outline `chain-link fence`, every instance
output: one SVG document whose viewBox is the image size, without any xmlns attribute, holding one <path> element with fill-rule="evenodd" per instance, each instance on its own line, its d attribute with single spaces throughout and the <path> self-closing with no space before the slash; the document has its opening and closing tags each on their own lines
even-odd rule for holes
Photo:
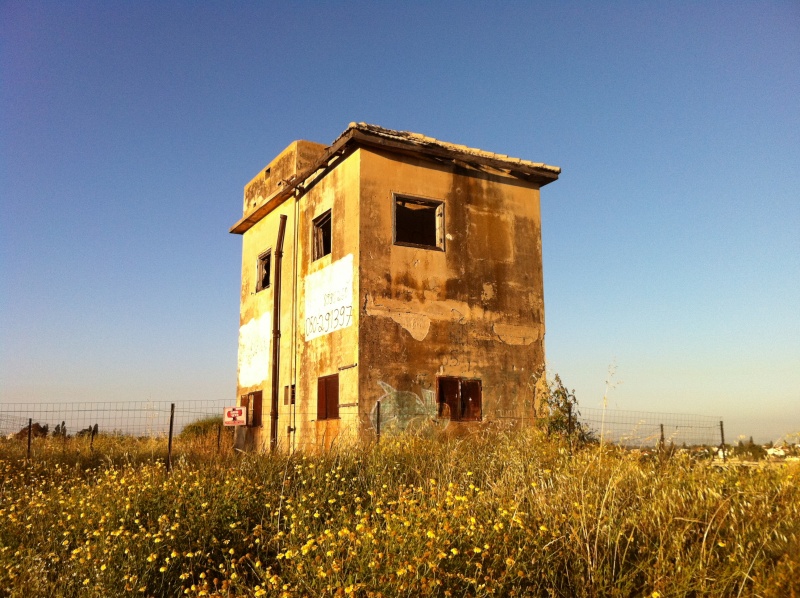
<svg viewBox="0 0 800 598">
<path fill-rule="evenodd" d="M 25 403 L 0 403 L 0 437 L 27 436 L 30 426 L 34 436 L 73 436 L 85 434 L 118 434 L 137 437 L 166 437 L 169 433 L 172 402 L 165 401 L 109 402 Z M 701 415 L 581 408 L 576 421 L 596 439 L 627 446 L 690 445 L 718 446 L 724 442 L 724 430 L 721 418 Z M 213 417 L 221 417 L 226 401 L 175 401 L 173 431 L 176 436 L 190 423 Z M 389 413 L 381 413 L 385 428 Z"/>
<path fill-rule="evenodd" d="M 720 446 L 724 441 L 724 427 L 721 417 L 687 414 L 581 408 L 578 420 L 596 439 L 626 446 L 642 447 L 663 445 L 684 446 Z"/>
<path fill-rule="evenodd" d="M 40 436 L 49 435 L 71 436 L 83 433 L 120 434 L 143 437 L 166 436 L 169 432 L 172 401 L 150 401 L 110 402 L 24 403 L 0 403 L 0 435 L 5 436 L 23 433 L 27 436 L 29 423 L 36 424 L 36 434 Z M 174 433 L 179 434 L 187 424 L 203 419 L 222 416 L 226 401 L 176 401 L 174 415 Z"/>
</svg>

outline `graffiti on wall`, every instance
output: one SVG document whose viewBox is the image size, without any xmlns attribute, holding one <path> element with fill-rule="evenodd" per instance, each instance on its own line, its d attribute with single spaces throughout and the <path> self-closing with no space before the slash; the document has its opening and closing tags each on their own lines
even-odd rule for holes
<svg viewBox="0 0 800 598">
<path fill-rule="evenodd" d="M 395 389 L 390 385 L 384 382 L 378 382 L 384 394 L 380 396 L 370 414 L 370 420 L 374 429 L 378 430 L 378 404 L 380 404 L 380 433 L 389 435 L 406 432 L 424 435 L 431 434 L 444 429 L 450 421 L 448 412 L 440 414 L 434 391 L 429 389 L 422 389 L 422 398 L 414 392 Z"/>
<path fill-rule="evenodd" d="M 240 387 L 246 387 L 258 385 L 267 378 L 269 372 L 272 323 L 272 313 L 265 313 L 261 317 L 252 319 L 239 328 L 239 365 L 238 378 Z"/>
<path fill-rule="evenodd" d="M 306 341 L 351 326 L 353 317 L 353 256 L 350 254 L 318 271 L 308 275 L 305 279 L 305 335 Z"/>
</svg>

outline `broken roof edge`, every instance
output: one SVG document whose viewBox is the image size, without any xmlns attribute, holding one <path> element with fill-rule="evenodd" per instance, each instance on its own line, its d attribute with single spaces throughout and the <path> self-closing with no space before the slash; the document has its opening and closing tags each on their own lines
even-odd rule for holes
<svg viewBox="0 0 800 598">
<path fill-rule="evenodd" d="M 354 131 L 384 139 L 409 144 L 421 150 L 435 148 L 451 153 L 458 154 L 469 157 L 486 159 L 507 164 L 511 171 L 521 166 L 546 172 L 550 176 L 555 175 L 554 180 L 561 172 L 561 168 L 543 163 L 529 161 L 458 144 L 443 141 L 417 133 L 387 129 L 379 126 L 366 123 L 351 122 L 347 128 L 334 143 L 346 137 Z M 356 135 L 349 135 L 353 137 L 361 137 Z"/>
<path fill-rule="evenodd" d="M 507 171 L 510 175 L 519 177 L 543 186 L 558 179 L 561 169 L 560 167 L 524 160 L 465 146 L 445 142 L 416 133 L 394 130 L 364 123 L 351 122 L 348 127 L 324 152 L 309 168 L 284 181 L 284 185 L 273 193 L 264 203 L 249 214 L 245 215 L 228 231 L 233 234 L 243 234 L 264 217 L 291 196 L 299 188 L 304 192 L 308 189 L 303 183 L 320 170 L 326 171 L 332 167 L 331 159 L 346 154 L 351 143 L 358 145 L 372 145 L 390 150 L 411 150 L 437 158 L 460 159 L 468 164 L 472 162 Z"/>
</svg>

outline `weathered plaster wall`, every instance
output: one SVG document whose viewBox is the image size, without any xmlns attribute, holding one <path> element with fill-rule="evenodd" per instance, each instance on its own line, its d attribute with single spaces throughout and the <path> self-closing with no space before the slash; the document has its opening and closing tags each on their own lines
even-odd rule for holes
<svg viewBox="0 0 800 598">
<path fill-rule="evenodd" d="M 245 186 L 244 194 L 243 215 L 248 214 L 265 203 L 266 199 L 282 186 L 283 181 L 308 168 L 326 150 L 324 145 L 308 141 L 298 140 L 291 144 L 277 156 Z"/>
<path fill-rule="evenodd" d="M 430 429 L 437 411 L 436 376 L 455 376 L 482 380 L 484 420 L 515 422 L 533 415 L 535 381 L 544 364 L 544 328 L 539 193 L 535 186 L 503 174 L 488 174 L 360 147 L 337 163 L 298 199 L 289 198 L 243 234 L 238 396 L 262 390 L 262 428 L 245 431 L 249 447 L 266 450 L 269 445 L 274 274 L 269 288 L 255 293 L 258 256 L 272 248 L 273 272 L 280 214 L 287 215 L 282 280 L 278 442 L 282 449 L 312 450 L 374 434 L 376 400 L 382 400 L 383 433 Z M 393 193 L 444 201 L 445 252 L 393 245 Z M 245 190 L 245 213 L 258 208 L 277 187 L 277 176 L 289 177 L 320 153 L 322 146 L 297 142 L 276 158 Z M 339 374 L 339 419 L 317 419 L 317 382 L 320 377 Z M 332 254 L 313 261 L 313 220 L 330 208 L 332 215 Z M 295 405 L 284 404 L 285 389 L 296 382 Z"/>
<path fill-rule="evenodd" d="M 302 449 L 328 447 L 334 442 L 344 442 L 358 430 L 358 382 L 359 370 L 358 343 L 359 315 L 358 311 L 359 283 L 357 274 L 359 269 L 359 160 L 357 151 L 338 164 L 300 199 L 298 225 L 298 320 L 297 361 L 296 448 Z M 317 378 L 334 374 L 339 374 L 339 420 L 317 420 Z M 332 250 L 330 255 L 313 261 L 313 220 L 330 208 L 332 217 Z M 331 319 L 344 319 L 333 326 Z M 307 304 L 314 313 L 306 313 Z"/>
<path fill-rule="evenodd" d="M 282 274 L 280 388 L 282 392 L 284 385 L 290 384 L 291 372 L 292 344 L 293 257 L 295 250 L 293 231 L 295 224 L 294 205 L 290 200 L 253 226 L 243 237 L 243 249 L 237 397 L 256 391 L 262 391 L 262 428 L 248 430 L 247 446 L 263 450 L 269 448 L 269 436 L 271 396 L 273 311 L 276 283 L 274 272 L 280 215 L 287 215 Z M 268 250 L 272 250 L 272 273 L 270 286 L 256 293 L 256 285 L 258 257 Z M 285 431 L 289 421 L 288 406 L 284 406 L 282 393 L 279 400 L 279 443 L 285 443 Z M 236 434 L 245 434 L 245 429 L 239 429 Z"/>
<path fill-rule="evenodd" d="M 483 420 L 518 421 L 533 414 L 534 382 L 544 363 L 544 328 L 539 189 L 511 177 L 437 165 L 427 161 L 361 149 L 361 178 L 360 359 L 362 366 L 360 385 L 362 432 L 369 433 L 374 425 L 374 403 L 381 397 L 384 412 L 389 404 L 415 404 L 421 416 L 395 422 L 395 427 L 418 426 L 435 408 L 436 376 L 456 376 L 483 380 Z M 445 252 L 393 245 L 393 192 L 445 202 Z"/>
<path fill-rule="evenodd" d="M 278 444 L 283 448 L 290 447 L 292 439 L 286 428 L 294 425 L 294 414 L 291 405 L 284 404 L 285 388 L 291 385 L 295 376 L 294 346 L 297 335 L 294 316 L 297 297 L 295 288 L 297 244 L 296 202 L 291 198 L 254 225 L 242 237 L 242 279 L 240 301 L 240 324 L 237 387 L 237 402 L 244 395 L 256 391 L 262 391 L 262 427 L 237 430 L 237 442 L 243 447 L 265 450 L 269 448 L 270 417 L 272 393 L 272 331 L 274 296 L 276 285 L 274 275 L 280 215 L 285 215 L 287 219 L 284 241 L 284 251 L 282 271 L 281 324 L 281 341 L 278 406 Z M 323 145 L 305 141 L 295 141 L 280 154 L 244 188 L 244 210 L 245 216 L 265 203 L 266 199 L 279 188 L 282 182 L 308 167 L 326 149 Z M 271 285 L 256 293 L 256 284 L 258 257 L 268 250 L 272 250 Z"/>
</svg>

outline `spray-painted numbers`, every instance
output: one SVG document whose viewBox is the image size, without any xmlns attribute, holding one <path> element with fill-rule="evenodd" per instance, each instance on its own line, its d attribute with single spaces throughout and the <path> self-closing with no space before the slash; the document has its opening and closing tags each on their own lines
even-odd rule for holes
<svg viewBox="0 0 800 598">
<path fill-rule="evenodd" d="M 352 306 L 348 305 L 328 310 L 327 312 L 306 318 L 306 335 L 307 337 L 325 334 L 350 325 L 352 321 Z"/>
</svg>

